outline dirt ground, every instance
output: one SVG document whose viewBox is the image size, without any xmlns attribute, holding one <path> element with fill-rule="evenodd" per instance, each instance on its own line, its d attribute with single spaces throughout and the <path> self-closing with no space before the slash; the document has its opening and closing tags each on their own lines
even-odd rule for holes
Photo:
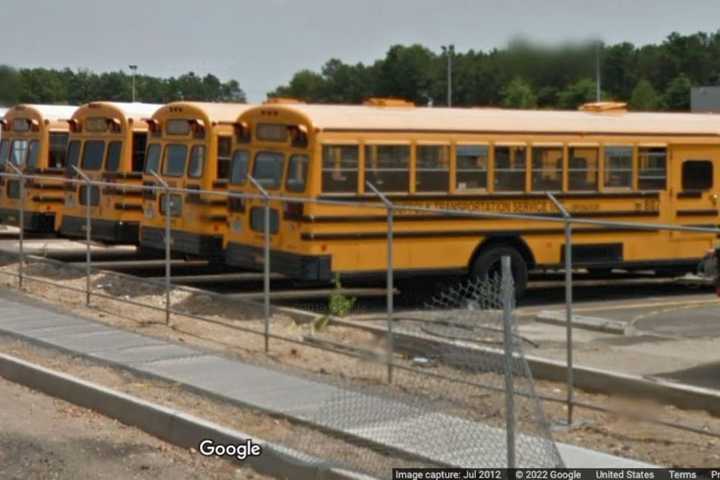
<svg viewBox="0 0 720 480">
<path fill-rule="evenodd" d="M 82 478 L 104 480 L 126 479 L 145 480 L 168 478 L 181 480 L 222 479 L 262 480 L 271 478 L 218 459 L 208 459 L 195 452 L 174 447 L 144 433 L 89 411 L 0 379 L 0 478 L 11 480 L 73 480 Z"/>
<path fill-rule="evenodd" d="M 207 318 L 207 322 L 174 314 L 171 327 L 164 325 L 164 313 L 95 296 L 91 309 L 84 306 L 84 293 L 71 291 L 57 286 L 28 281 L 25 289 L 30 295 L 47 300 L 67 310 L 112 325 L 141 333 L 170 339 L 220 352 L 231 357 L 324 375 L 330 380 L 341 379 L 367 385 L 383 384 L 384 369 L 366 369 L 367 362 L 293 343 L 306 341 L 312 330 L 312 326 L 296 324 L 288 315 L 277 314 L 272 317 L 271 332 L 290 341 L 271 339 L 271 354 L 264 356 L 262 337 L 246 331 L 261 332 L 264 327 L 258 311 L 232 303 L 219 301 L 206 295 L 173 291 L 174 308 Z M 720 462 L 720 438 L 650 424 L 637 419 L 643 416 L 689 425 L 704 431 L 720 432 L 720 420 L 702 411 L 684 411 L 668 405 L 653 405 L 648 402 L 577 391 L 576 401 L 612 407 L 625 414 L 609 414 L 576 408 L 576 428 L 554 431 L 555 440 L 659 465 L 681 467 L 707 467 Z M 269 440 L 287 438 L 288 432 L 298 427 L 287 422 L 212 401 L 185 392 L 178 396 L 178 386 L 157 385 L 108 368 L 82 362 L 5 339 L 0 348 L 24 358 L 115 388 L 211 419 L 232 419 L 231 426 Z M 160 289 L 111 275 L 99 274 L 93 277 L 93 288 L 104 293 L 159 307 L 163 305 L 164 295 Z M 366 332 L 329 325 L 319 338 L 335 342 L 342 349 L 351 350 L 359 346 L 370 352 L 383 352 L 383 341 Z M 31 266 L 28 270 L 33 275 L 79 289 L 85 288 L 85 279 L 78 273 L 55 267 Z M 536 380 L 535 390 L 544 397 L 565 398 L 564 384 Z M 545 415 L 553 422 L 561 423 L 567 415 L 562 403 L 544 402 Z M 477 398 L 461 398 L 463 402 L 492 411 L 496 404 L 478 393 Z M 433 389 L 433 383 L 408 386 L 410 393 L 421 394 Z M 440 366 L 431 366 L 427 372 L 459 376 L 459 372 Z M 16 279 L 3 275 L 0 285 L 15 285 Z M 355 446 L 343 446 L 343 454 L 352 457 Z M 398 364 L 409 365 L 412 359 L 398 358 Z M 13 273 L 16 265 L 5 265 L 2 270 Z M 216 413 L 232 410 L 232 416 Z M 462 396 L 464 391 L 458 389 L 457 396 Z"/>
</svg>

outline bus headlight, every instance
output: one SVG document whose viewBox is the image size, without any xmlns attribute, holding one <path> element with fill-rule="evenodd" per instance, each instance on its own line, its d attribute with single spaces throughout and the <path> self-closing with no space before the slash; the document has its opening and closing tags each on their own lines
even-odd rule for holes
<svg viewBox="0 0 720 480">
<path fill-rule="evenodd" d="M 241 232 L 242 230 L 242 222 L 240 219 L 236 219 L 231 222 L 231 229 L 235 232 Z"/>
</svg>

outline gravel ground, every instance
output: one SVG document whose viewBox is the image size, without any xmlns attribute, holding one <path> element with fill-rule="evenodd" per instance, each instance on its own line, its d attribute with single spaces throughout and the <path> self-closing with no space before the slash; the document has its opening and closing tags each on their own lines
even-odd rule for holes
<svg viewBox="0 0 720 480">
<path fill-rule="evenodd" d="M 8 480 L 69 480 L 82 479 L 113 480 L 120 479 L 155 480 L 159 478 L 186 479 L 248 479 L 261 480 L 270 478 L 217 459 L 207 459 L 196 453 L 169 445 L 134 428 L 128 427 L 92 412 L 17 385 L 0 378 L 0 478 Z"/>
</svg>

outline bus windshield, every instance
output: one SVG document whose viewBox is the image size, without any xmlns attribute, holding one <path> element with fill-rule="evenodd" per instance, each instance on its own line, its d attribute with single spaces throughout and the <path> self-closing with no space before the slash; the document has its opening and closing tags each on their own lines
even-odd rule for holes
<svg viewBox="0 0 720 480">
<path fill-rule="evenodd" d="M 265 151 L 257 154 L 253 168 L 253 177 L 264 187 L 272 189 L 277 189 L 281 184 L 284 167 L 285 158 L 283 154 L 275 152 L 269 152 Z"/>
<path fill-rule="evenodd" d="M 154 144 L 149 145 L 147 152 L 147 159 L 145 167 L 145 173 L 151 174 L 151 172 L 158 173 L 160 164 L 160 157 L 161 149 L 159 144 L 154 143 Z"/>
<path fill-rule="evenodd" d="M 165 155 L 165 161 L 163 167 L 163 174 L 168 176 L 179 177 L 184 175 L 187 158 L 188 149 L 187 146 L 180 144 L 170 144 L 166 146 Z"/>
</svg>

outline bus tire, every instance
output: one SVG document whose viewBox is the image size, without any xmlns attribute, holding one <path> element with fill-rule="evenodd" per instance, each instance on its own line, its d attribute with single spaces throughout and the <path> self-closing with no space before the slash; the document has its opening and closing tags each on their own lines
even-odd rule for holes
<svg viewBox="0 0 720 480">
<path fill-rule="evenodd" d="M 501 260 L 503 256 L 509 256 L 511 260 L 511 266 L 515 288 L 516 298 L 520 298 L 525 295 L 528 279 L 528 268 L 527 263 L 523 256 L 514 248 L 509 246 L 494 246 L 480 252 L 473 261 L 471 268 L 471 276 L 487 279 L 494 274 L 500 274 L 501 270 Z"/>
</svg>

